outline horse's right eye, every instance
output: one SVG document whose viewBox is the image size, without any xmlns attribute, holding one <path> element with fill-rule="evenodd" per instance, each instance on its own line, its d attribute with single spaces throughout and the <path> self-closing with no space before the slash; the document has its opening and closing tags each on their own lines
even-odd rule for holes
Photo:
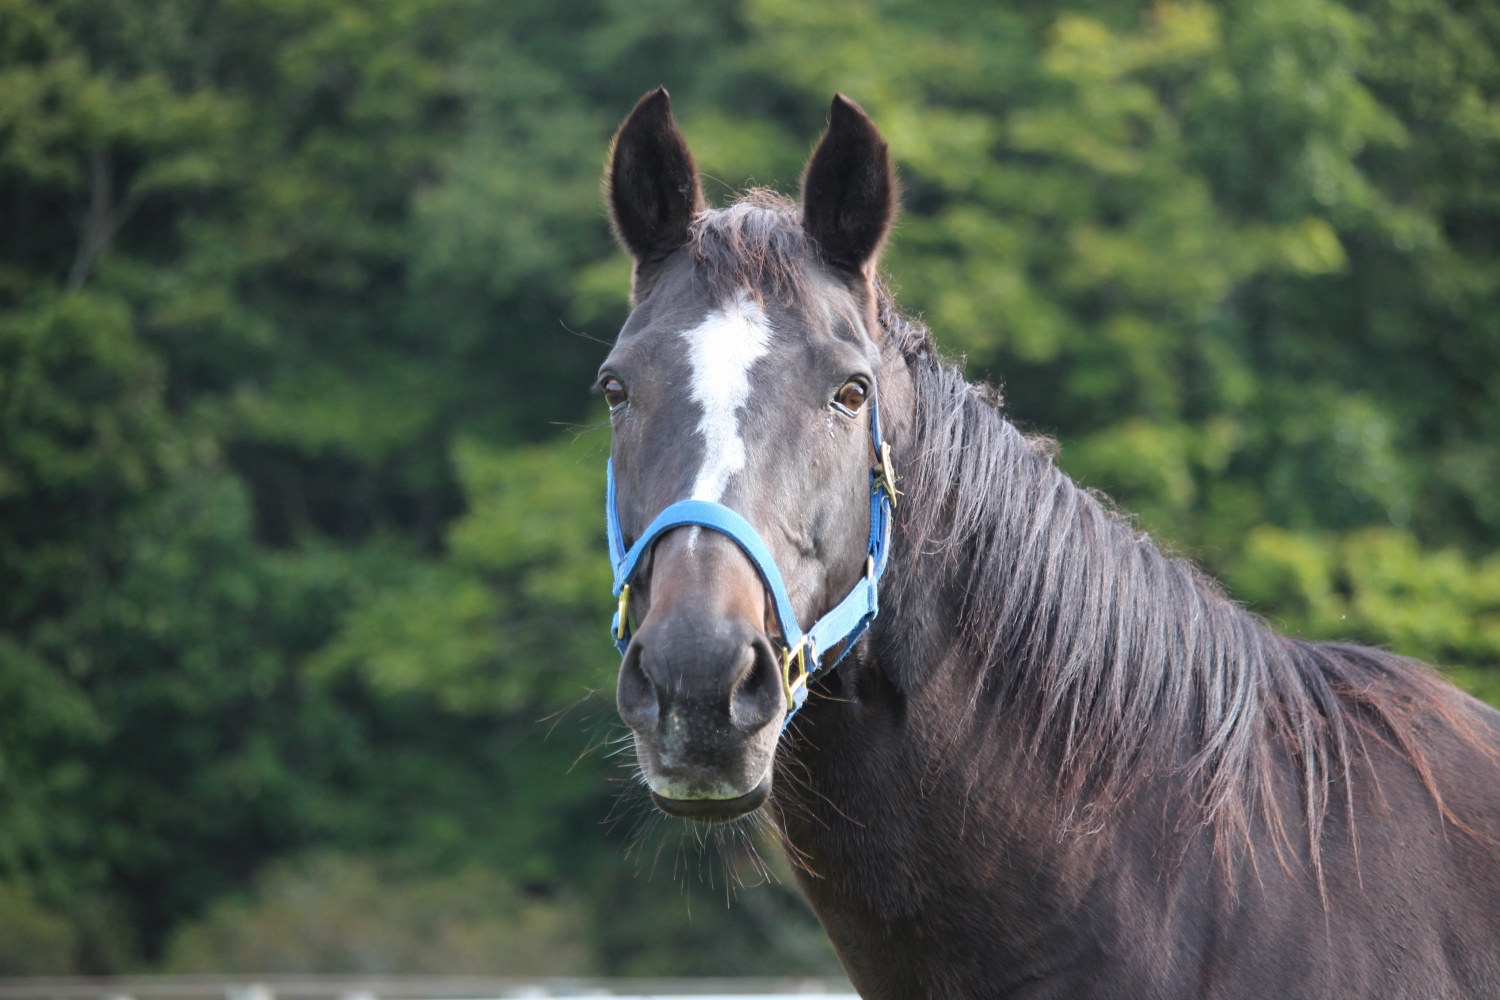
<svg viewBox="0 0 1500 1000">
<path fill-rule="evenodd" d="M 600 385 L 601 390 L 610 409 L 614 410 L 627 401 L 627 394 L 624 386 L 618 379 L 612 376 L 608 376 L 601 380 Z"/>
</svg>

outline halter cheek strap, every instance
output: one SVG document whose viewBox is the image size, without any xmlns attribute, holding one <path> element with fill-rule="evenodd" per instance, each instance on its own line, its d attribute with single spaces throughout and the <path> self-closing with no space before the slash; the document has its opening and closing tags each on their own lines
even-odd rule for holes
<svg viewBox="0 0 1500 1000">
<path fill-rule="evenodd" d="M 782 682 L 787 701 L 787 724 L 806 699 L 808 678 L 821 667 L 821 656 L 842 641 L 842 652 L 828 670 L 838 665 L 878 614 L 878 584 L 888 561 L 891 517 L 896 495 L 888 445 L 882 440 L 876 399 L 869 406 L 871 435 L 876 461 L 870 472 L 870 509 L 869 536 L 864 574 L 843 599 L 805 631 L 800 628 L 787 589 L 770 550 L 747 520 L 722 503 L 684 499 L 665 508 L 627 551 L 620 524 L 612 462 L 607 464 L 606 526 L 614 574 L 613 591 L 619 602 L 610 630 L 622 657 L 630 644 L 629 585 L 642 558 L 659 536 L 679 526 L 697 526 L 716 531 L 732 539 L 754 566 L 771 596 L 782 635 Z"/>
</svg>

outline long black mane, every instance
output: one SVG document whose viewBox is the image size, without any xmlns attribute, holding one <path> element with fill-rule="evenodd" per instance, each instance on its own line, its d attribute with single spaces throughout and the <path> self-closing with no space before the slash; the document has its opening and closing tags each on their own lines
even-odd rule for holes
<svg viewBox="0 0 1500 1000">
<path fill-rule="evenodd" d="M 1171 771 L 1190 792 L 1185 822 L 1207 828 L 1225 862 L 1239 846 L 1249 847 L 1257 819 L 1269 829 L 1279 856 L 1307 858 L 1321 882 L 1320 848 L 1329 816 L 1350 806 L 1353 782 L 1375 741 L 1391 746 L 1415 769 L 1445 817 L 1453 821 L 1423 751 L 1420 731 L 1426 719 L 1440 718 L 1462 734 L 1470 731 L 1460 696 L 1423 664 L 1385 652 L 1346 644 L 1308 642 L 1282 635 L 1232 600 L 1187 561 L 1169 556 L 1096 493 L 1079 487 L 1056 464 L 1054 443 L 1024 434 L 1004 416 L 998 390 L 966 381 L 958 364 L 942 359 L 923 323 L 902 313 L 883 284 L 878 287 L 880 326 L 913 374 L 917 421 L 910 440 L 897 444 L 905 493 L 897 521 L 906 549 L 929 566 L 940 567 L 962 597 L 955 622 L 970 695 L 962 707 L 970 722 L 1005 709 L 1006 720 L 1020 719 L 1033 756 L 1057 763 L 1058 813 L 1064 820 L 1106 816 L 1152 778 Z M 806 293 L 810 246 L 794 203 L 766 190 L 754 190 L 724 210 L 704 212 L 693 221 L 689 245 L 698 278 L 720 295 L 742 287 Z M 1274 788 L 1290 780 L 1300 785 L 1300 813 L 1289 816 Z"/>
<path fill-rule="evenodd" d="M 1373 740 L 1393 746 L 1413 767 L 1445 816 L 1452 821 L 1422 747 L 1421 726 L 1438 717 L 1462 734 L 1472 732 L 1459 694 L 1423 663 L 1378 650 L 1343 643 L 1316 643 L 1285 636 L 1237 603 L 1186 560 L 1170 556 L 1097 493 L 1077 486 L 1056 464 L 1054 442 L 1024 434 L 1004 416 L 998 390 L 966 381 L 959 366 L 941 359 L 922 323 L 902 315 L 882 288 L 882 327 L 900 348 L 916 381 L 917 423 L 904 483 L 910 498 L 901 527 L 923 558 L 944 560 L 963 597 L 956 631 L 972 669 L 968 713 L 1011 707 L 1006 720 L 1022 719 L 1033 757 L 1056 760 L 1060 816 L 1100 818 L 1161 772 L 1172 771 L 1191 792 L 1186 822 L 1208 827 L 1225 862 L 1237 847 L 1251 845 L 1251 824 L 1263 820 L 1281 857 L 1305 856 L 1321 879 L 1320 846 L 1331 811 L 1346 806 Z M 1289 778 L 1301 785 L 1301 815 L 1287 815 L 1273 787 Z"/>
</svg>

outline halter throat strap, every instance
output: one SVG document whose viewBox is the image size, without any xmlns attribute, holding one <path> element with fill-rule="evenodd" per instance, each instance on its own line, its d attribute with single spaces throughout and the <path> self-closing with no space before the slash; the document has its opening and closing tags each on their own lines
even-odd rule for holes
<svg viewBox="0 0 1500 1000">
<path fill-rule="evenodd" d="M 614 575 L 613 592 L 619 602 L 610 630 L 622 657 L 632 640 L 629 619 L 629 585 L 643 557 L 662 534 L 681 526 L 696 526 L 716 531 L 731 539 L 753 564 L 772 600 L 782 635 L 782 682 L 787 701 L 786 725 L 806 700 L 809 676 L 822 668 L 822 655 L 842 643 L 838 659 L 826 668 L 832 670 L 845 657 L 878 614 L 878 584 L 887 566 L 892 515 L 896 494 L 888 447 L 881 437 L 877 399 L 872 397 L 869 406 L 871 438 L 876 459 L 870 471 L 870 517 L 865 572 L 845 597 L 806 630 L 801 630 L 782 576 L 768 546 L 745 518 L 722 503 L 697 500 L 680 500 L 663 509 L 627 551 L 624 545 L 611 460 L 607 465 L 606 526 Z"/>
</svg>

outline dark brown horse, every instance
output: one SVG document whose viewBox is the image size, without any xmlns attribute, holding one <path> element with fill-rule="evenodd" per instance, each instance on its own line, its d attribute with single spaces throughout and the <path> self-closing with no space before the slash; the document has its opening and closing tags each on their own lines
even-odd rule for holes
<svg viewBox="0 0 1500 1000">
<path fill-rule="evenodd" d="M 840 97 L 803 180 L 802 205 L 754 191 L 724 210 L 706 210 L 688 149 L 661 90 L 644 97 L 616 136 L 607 182 L 614 227 L 635 262 L 632 312 L 599 376 L 613 416 L 612 462 L 622 543 L 628 547 L 666 506 L 690 497 L 740 514 L 772 554 L 800 623 L 822 616 L 867 574 L 873 455 L 869 424 L 876 402 L 902 490 L 874 626 L 848 649 L 820 650 L 806 705 L 782 732 L 792 681 L 772 592 L 740 541 L 708 526 L 663 532 L 630 575 L 632 634 L 621 667 L 617 701 L 656 804 L 668 812 L 711 822 L 769 809 L 808 897 L 864 997 L 1500 998 L 1500 715 L 1453 689 L 1427 667 L 1380 650 L 1286 638 L 1235 604 L 1186 562 L 1171 558 L 1059 471 L 1045 442 L 1023 436 L 1002 414 L 996 392 L 967 382 L 937 356 L 925 328 L 898 313 L 875 272 L 897 199 L 885 144 L 861 108 Z"/>
</svg>

